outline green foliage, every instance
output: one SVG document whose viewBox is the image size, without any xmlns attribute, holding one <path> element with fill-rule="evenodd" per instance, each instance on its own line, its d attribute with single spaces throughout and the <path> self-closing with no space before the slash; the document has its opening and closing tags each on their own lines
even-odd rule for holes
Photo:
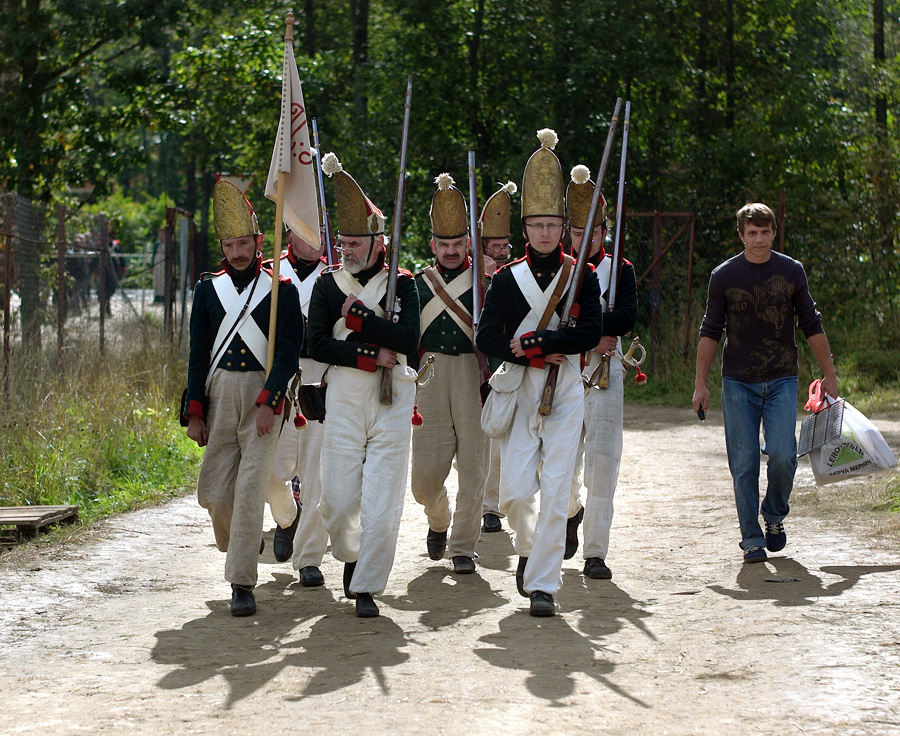
<svg viewBox="0 0 900 736">
<path fill-rule="evenodd" d="M 651 386 L 688 373 L 709 270 L 737 249 L 730 214 L 750 198 L 777 206 L 781 191 L 786 199 L 785 251 L 803 261 L 836 355 L 856 373 L 855 350 L 893 350 L 900 339 L 900 150 L 897 137 L 900 43 L 896 2 L 887 3 L 884 62 L 874 58 L 872 4 L 867 0 L 766 2 L 539 0 L 334 0 L 295 7 L 283 0 L 254 4 L 200 0 L 96 0 L 92 2 L 0 2 L 0 182 L 37 197 L 90 179 L 109 212 L 122 211 L 125 249 L 151 240 L 165 201 L 194 212 L 210 265 L 219 258 L 210 230 L 210 188 L 215 171 L 247 172 L 256 180 L 249 193 L 271 246 L 275 206 L 262 195 L 279 113 L 284 16 L 292 6 L 296 15 L 294 48 L 309 115 L 317 117 L 324 151 L 334 151 L 376 204 L 388 214 L 393 209 L 406 75 L 415 75 L 402 261 L 409 266 L 429 260 L 429 208 L 436 174 L 447 170 L 465 191 L 467 150 L 476 151 L 480 201 L 508 179 L 519 182 L 538 127 L 555 127 L 564 171 L 581 162 L 596 172 L 614 99 L 620 95 L 634 101 L 628 168 L 628 212 L 682 211 L 697 212 L 691 315 L 685 315 L 687 255 L 669 256 L 661 283 L 639 285 L 639 331 L 650 352 Z M 650 264 L 652 233 L 630 217 L 626 253 L 641 273 Z M 523 252 L 515 200 L 512 230 L 517 256 Z M 615 152 L 604 186 L 614 192 L 619 152 Z M 874 100 L 885 100 L 886 120 L 878 124 Z M 652 296 L 667 314 L 654 317 L 646 304 Z M 892 380 L 886 366 L 871 381 Z M 128 196 L 145 214 L 127 210 Z"/>
<path fill-rule="evenodd" d="M 0 412 L 3 431 L 0 437 L 0 505 L 78 505 L 82 522 L 165 499 L 188 490 L 196 478 L 202 451 L 189 441 L 177 421 L 177 403 L 184 366 L 162 342 L 154 341 L 144 347 L 134 346 L 122 354 L 99 356 L 88 346 L 74 346 L 62 371 L 47 356 L 14 355 L 16 366 L 31 362 L 27 370 L 16 370 L 12 398 Z"/>
</svg>

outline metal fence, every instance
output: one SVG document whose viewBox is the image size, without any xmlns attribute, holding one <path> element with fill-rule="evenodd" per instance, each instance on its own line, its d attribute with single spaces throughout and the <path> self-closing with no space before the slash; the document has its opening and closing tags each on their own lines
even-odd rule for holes
<svg viewBox="0 0 900 736">
<path fill-rule="evenodd" d="M 85 215 L 77 209 L 35 203 L 15 193 L 0 193 L 0 281 L 3 315 L 3 390 L 8 396 L 11 371 L 15 369 L 17 351 L 30 352 L 48 350 L 55 338 L 57 367 L 63 367 L 70 352 L 85 344 L 97 345 L 102 353 L 120 343 L 146 338 L 149 330 L 160 330 L 186 353 L 189 340 L 188 327 L 194 229 L 191 214 L 171 207 L 154 243 L 135 249 L 133 244 L 121 244 L 105 214 Z"/>
</svg>

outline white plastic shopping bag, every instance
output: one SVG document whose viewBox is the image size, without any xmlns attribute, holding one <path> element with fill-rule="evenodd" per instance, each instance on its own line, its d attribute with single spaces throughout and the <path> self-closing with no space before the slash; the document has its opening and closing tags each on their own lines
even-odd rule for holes
<svg viewBox="0 0 900 736">
<path fill-rule="evenodd" d="M 808 454 L 817 485 L 823 485 L 897 466 L 897 461 L 882 435 L 875 425 L 845 400 L 837 399 L 844 402 L 842 435 Z M 829 402 L 835 401 L 829 397 Z"/>
</svg>

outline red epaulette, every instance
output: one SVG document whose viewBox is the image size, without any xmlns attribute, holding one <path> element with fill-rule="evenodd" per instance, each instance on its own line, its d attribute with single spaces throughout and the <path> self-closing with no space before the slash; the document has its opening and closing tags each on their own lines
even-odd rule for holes
<svg viewBox="0 0 900 736">
<path fill-rule="evenodd" d="M 261 265 L 261 269 L 267 272 L 270 276 L 274 276 L 274 272 L 271 267 L 267 267 L 265 262 Z M 280 283 L 290 283 L 291 279 L 287 277 L 279 275 L 279 279 L 278 279 Z"/>
<path fill-rule="evenodd" d="M 223 269 L 217 272 L 203 272 L 200 277 L 200 281 L 205 281 L 213 278 L 216 276 L 223 275 L 226 271 Z"/>
<path fill-rule="evenodd" d="M 633 263 L 624 258 L 622 258 L 622 263 L 625 264 L 632 265 L 633 267 Z M 606 252 L 605 257 L 610 258 L 612 258 L 612 254 Z"/>
<path fill-rule="evenodd" d="M 515 264 L 526 260 L 527 256 L 523 256 L 519 258 L 502 265 L 497 270 L 498 272 L 503 269 L 507 268 Z"/>
<path fill-rule="evenodd" d="M 411 278 L 414 278 L 414 274 L 408 270 L 403 268 L 398 267 L 398 275 L 402 275 L 407 276 Z"/>
</svg>

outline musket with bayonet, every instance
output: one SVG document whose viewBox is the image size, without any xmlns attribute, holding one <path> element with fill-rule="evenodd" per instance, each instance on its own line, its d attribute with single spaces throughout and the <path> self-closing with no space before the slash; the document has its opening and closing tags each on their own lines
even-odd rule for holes
<svg viewBox="0 0 900 736">
<path fill-rule="evenodd" d="M 331 241 L 332 237 L 326 202 L 324 184 L 323 172 L 321 162 L 321 153 L 319 141 L 319 137 L 316 117 L 312 118 L 313 145 L 315 150 L 315 157 L 319 199 L 320 217 L 323 225 L 324 241 L 324 246 L 327 263 L 329 267 L 334 266 L 334 256 L 331 246 Z"/>
<path fill-rule="evenodd" d="M 399 256 L 402 227 L 402 215 L 405 195 L 406 177 L 406 166 L 410 120 L 413 76 L 409 74 L 405 101 L 402 133 L 399 172 L 392 223 L 392 233 L 390 241 L 388 282 L 385 302 L 387 319 L 394 323 L 399 322 L 400 306 L 397 299 L 397 282 L 399 266 Z M 382 367 L 382 374 L 380 402 L 384 405 L 392 405 L 392 369 Z"/>
<path fill-rule="evenodd" d="M 585 237 L 591 237 L 599 206 L 603 182 L 608 166 L 622 103 L 622 98 L 618 98 L 614 110 L 598 174 L 597 183 L 594 190 L 585 226 Z M 582 256 L 578 258 L 571 284 L 567 294 L 558 329 L 564 329 L 575 325 L 578 316 L 572 314 L 574 305 L 579 294 L 589 258 L 582 244 Z M 549 369 L 539 408 L 539 415 L 550 416 L 554 394 L 558 378 L 559 366 L 553 363 Z M 630 102 L 625 111 L 630 110 Z M 588 245 L 587 253 L 591 249 Z"/>
<path fill-rule="evenodd" d="M 480 225 L 478 221 L 477 192 L 474 151 L 468 151 L 470 233 L 472 257 L 473 285 L 472 310 L 473 350 L 479 366 L 480 380 L 480 391 L 483 403 L 486 398 L 487 390 L 487 382 L 490 377 L 490 370 L 486 356 L 475 346 L 475 338 L 480 320 L 484 297 L 485 289 L 484 258 L 482 249 Z"/>
</svg>

